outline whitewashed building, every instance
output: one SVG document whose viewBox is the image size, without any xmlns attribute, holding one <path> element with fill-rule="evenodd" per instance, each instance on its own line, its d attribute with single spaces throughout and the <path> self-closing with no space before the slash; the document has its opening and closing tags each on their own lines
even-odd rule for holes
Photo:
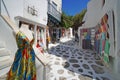
<svg viewBox="0 0 120 80">
<path fill-rule="evenodd" d="M 114 78 L 115 77 L 119 79 L 120 71 L 120 67 L 119 69 L 120 63 L 120 15 L 119 17 L 120 13 L 120 9 L 119 11 L 120 4 L 120 0 L 90 0 L 87 5 L 87 11 L 84 17 L 84 20 L 82 20 L 86 22 L 82 25 L 83 26 L 79 28 L 79 30 L 88 29 L 86 30 L 91 30 L 91 34 L 90 35 L 92 40 L 92 37 L 95 38 L 95 33 L 99 34 L 96 31 L 98 30 L 99 33 L 101 33 L 100 29 L 99 31 L 98 29 L 100 28 L 102 23 L 102 18 L 104 23 L 105 21 L 106 23 L 105 19 L 106 19 L 105 17 L 106 13 L 108 18 L 107 24 L 106 22 L 107 26 L 109 27 L 107 27 L 109 35 L 109 39 L 110 45 L 109 54 L 110 58 L 109 61 L 110 59 L 109 65 L 115 74 Z M 92 42 L 91 40 L 91 45 L 94 45 L 94 38 Z M 80 43 L 82 46 L 81 42 L 80 40 Z"/>
<path fill-rule="evenodd" d="M 60 28 L 57 27 L 61 27 L 59 25 L 61 21 L 61 13 L 62 13 L 62 0 L 48 0 L 48 27 L 49 27 L 50 36 L 52 41 L 53 40 L 53 35 L 54 37 L 57 37 L 57 36 L 54 36 L 55 33 L 57 35 L 57 33 L 56 32 L 57 30 L 60 29 Z M 60 33 L 59 31 L 58 33 Z M 57 28 L 58 28 L 58 29 Z M 60 31 L 60 30 L 59 30 Z"/>
<path fill-rule="evenodd" d="M 19 23 L 22 22 L 28 23 L 30 25 L 34 28 L 35 38 L 35 42 L 37 42 L 37 32 L 36 32 L 38 28 L 40 28 L 42 33 L 43 42 L 45 49 L 46 47 L 46 29 L 48 18 L 48 13 L 47 15 L 48 7 L 48 1 L 46 0 L 0 0 L 0 78 L 3 74 L 4 75 L 7 73 L 14 58 L 15 53 L 17 49 L 16 41 L 15 40 L 15 35 L 14 37 L 13 32 L 11 26 L 19 28 Z M 37 68 L 41 70 L 37 70 L 37 74 L 41 74 L 42 75 L 37 75 L 37 80 L 45 80 L 44 67 L 41 62 L 40 63 L 37 59 Z"/>
<path fill-rule="evenodd" d="M 48 16 L 51 15 L 52 16 L 60 22 L 61 20 L 62 6 L 62 0 L 48 0 Z"/>
</svg>

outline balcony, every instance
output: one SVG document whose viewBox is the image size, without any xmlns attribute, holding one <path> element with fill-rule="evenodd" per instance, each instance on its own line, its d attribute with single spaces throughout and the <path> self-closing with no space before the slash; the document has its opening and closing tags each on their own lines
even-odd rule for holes
<svg viewBox="0 0 120 80">
<path fill-rule="evenodd" d="M 61 14 L 49 1 L 48 3 L 48 14 L 52 15 L 52 16 L 60 22 L 61 22 Z"/>
</svg>

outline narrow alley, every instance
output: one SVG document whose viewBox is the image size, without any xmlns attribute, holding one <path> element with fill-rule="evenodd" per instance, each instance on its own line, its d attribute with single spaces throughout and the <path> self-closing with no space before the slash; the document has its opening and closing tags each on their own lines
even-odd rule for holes
<svg viewBox="0 0 120 80">
<path fill-rule="evenodd" d="M 120 23 L 120 0 L 62 0 L 0 0 L 0 80 L 120 80 Z"/>
<path fill-rule="evenodd" d="M 65 42 L 62 42 L 54 44 L 50 44 L 49 55 L 48 57 L 50 58 L 49 68 L 50 68 L 47 72 L 48 80 L 113 80 L 111 74 L 110 75 L 110 70 L 108 70 L 100 60 L 99 58 L 96 59 L 94 55 L 96 54 L 93 51 L 89 50 L 83 50 L 79 48 L 77 42 L 76 45 L 73 39 L 69 39 L 69 41 L 66 37 L 65 39 L 61 40 Z"/>
</svg>

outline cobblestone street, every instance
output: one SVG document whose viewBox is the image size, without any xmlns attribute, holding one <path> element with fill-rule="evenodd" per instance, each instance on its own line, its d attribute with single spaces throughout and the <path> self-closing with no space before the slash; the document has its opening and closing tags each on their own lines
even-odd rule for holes
<svg viewBox="0 0 120 80">
<path fill-rule="evenodd" d="M 51 55 L 47 56 L 50 58 L 49 68 L 51 69 L 46 73 L 48 73 L 47 76 L 48 76 L 48 80 L 114 80 L 110 74 L 110 72 L 108 72 L 108 70 L 100 60 L 101 59 L 95 59 L 94 54 L 96 54 L 92 51 L 90 50 L 86 50 L 78 49 L 80 48 L 76 46 L 77 44 L 78 46 L 77 42 L 76 45 L 75 44 L 73 40 L 69 40 L 69 41 L 63 43 L 62 41 L 60 44 L 52 44 L 51 48 L 49 50 L 49 54 Z"/>
</svg>

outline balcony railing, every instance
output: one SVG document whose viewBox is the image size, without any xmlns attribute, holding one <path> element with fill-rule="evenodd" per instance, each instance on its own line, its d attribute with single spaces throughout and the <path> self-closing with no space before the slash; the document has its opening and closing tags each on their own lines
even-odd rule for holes
<svg viewBox="0 0 120 80">
<path fill-rule="evenodd" d="M 61 14 L 49 1 L 48 3 L 48 14 L 50 14 L 51 15 L 59 21 L 61 21 Z"/>
</svg>

